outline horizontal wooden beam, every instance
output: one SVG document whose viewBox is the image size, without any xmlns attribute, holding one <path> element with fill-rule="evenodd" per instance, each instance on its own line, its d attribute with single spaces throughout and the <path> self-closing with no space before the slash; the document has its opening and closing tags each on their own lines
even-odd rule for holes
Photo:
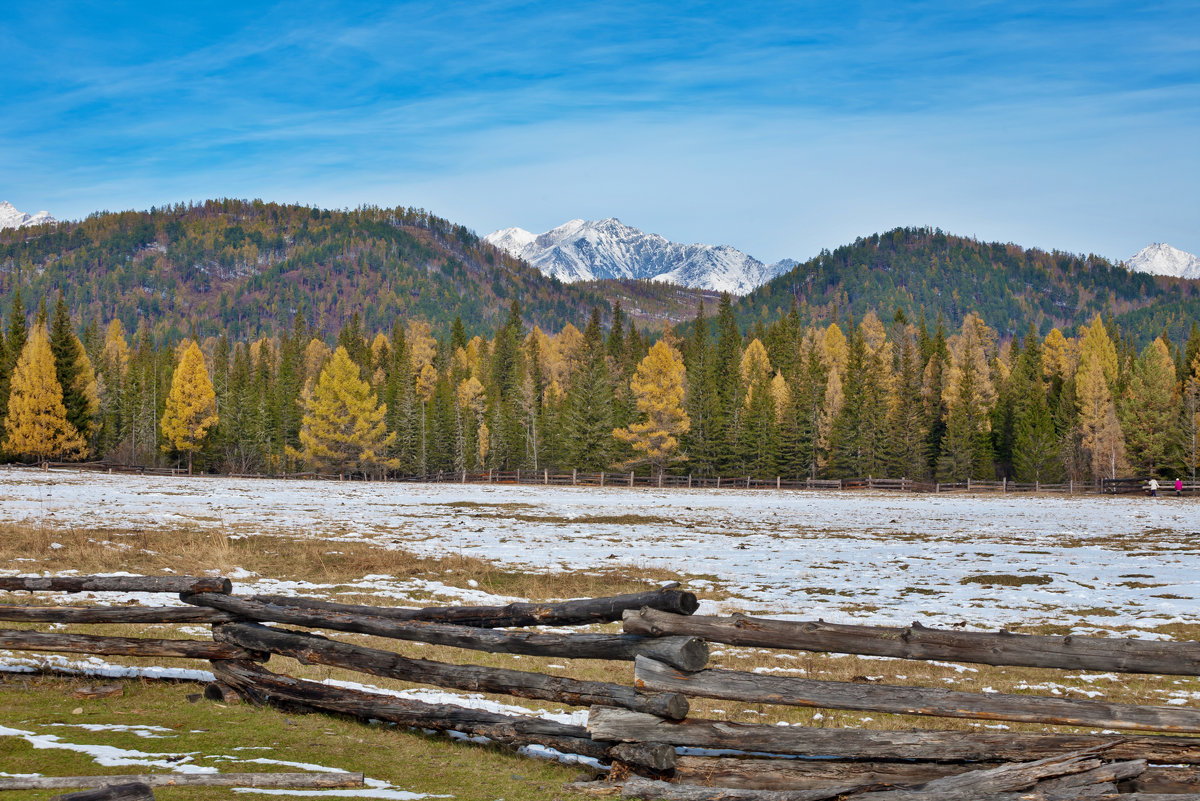
<svg viewBox="0 0 1200 801">
<path fill-rule="evenodd" d="M 400 621 L 371 616 L 331 612 L 318 612 L 280 604 L 270 604 L 221 594 L 205 593 L 181 596 L 189 603 L 219 609 L 246 619 L 342 631 L 481 651 L 552 657 L 632 661 L 639 653 L 688 670 L 699 670 L 707 663 L 708 647 L 704 641 L 691 637 L 658 638 L 616 634 L 555 634 L 490 630 L 428 621 Z"/>
<path fill-rule="evenodd" d="M 972 693 L 942 689 L 817 680 L 713 669 L 690 673 L 641 656 L 635 662 L 635 685 L 641 689 L 739 701 L 832 709 L 848 709 L 897 714 L 1006 721 L 1178 733 L 1200 733 L 1200 710 L 1178 707 L 1126 705 L 1093 700 L 998 693 Z"/>
<path fill-rule="evenodd" d="M 15 650 L 151 657 L 185 658 L 211 660 L 216 659 L 254 659 L 260 656 L 231 644 L 214 642 L 210 640 L 177 640 L 138 638 L 129 638 L 79 634 L 47 633 L 24 630 L 0 630 L 0 648 Z"/>
<path fill-rule="evenodd" d="M 374 719 L 411 727 L 441 731 L 456 731 L 514 745 L 540 744 L 562 752 L 607 759 L 608 744 L 593 742 L 584 728 L 541 718 L 501 714 L 449 704 L 433 704 L 374 693 L 345 689 L 274 673 L 249 661 L 214 661 L 212 670 L 218 679 L 250 697 L 262 702 L 295 704 L 369 720 Z"/>
<path fill-rule="evenodd" d="M 1200 675 L 1200 642 L 1173 642 L 1073 636 L 1052 636 L 946 631 L 916 625 L 904 629 L 826 623 L 822 621 L 788 621 L 736 615 L 730 617 L 684 616 L 646 609 L 625 612 L 624 629 L 627 633 L 654 636 L 698 636 L 710 641 L 735 645 L 820 652 L 884 656 L 918 660 L 940 660 L 994 665 L 1181 675 Z"/>
<path fill-rule="evenodd" d="M 0 790 L 60 789 L 98 787 L 135 782 L 154 787 L 225 787 L 248 787 L 305 789 L 310 788 L 346 788 L 363 786 L 364 773 L 342 772 L 292 772 L 288 773 L 211 773 L 133 774 L 98 776 L 62 776 L 0 777 Z"/>
<path fill-rule="evenodd" d="M 647 608 L 687 615 L 694 613 L 699 605 L 694 593 L 674 589 L 676 585 L 669 585 L 659 590 L 614 596 L 549 603 L 516 602 L 501 606 L 474 606 L 415 608 L 381 607 L 336 603 L 309 598 L 272 595 L 254 595 L 250 599 L 270 604 L 287 605 L 316 611 L 375 616 L 396 620 L 426 620 L 482 628 L 517 627 L 543 625 L 578 625 L 620 621 L 625 610 Z"/>
<path fill-rule="evenodd" d="M 254 651 L 264 651 L 291 657 L 305 664 L 322 664 L 415 683 L 546 700 L 577 706 L 605 705 L 640 711 L 671 719 L 683 719 L 689 710 L 686 697 L 676 693 L 643 694 L 628 686 L 606 682 L 585 681 L 539 673 L 472 665 L 456 665 L 427 660 L 409 659 L 391 652 L 339 642 L 312 634 L 274 629 L 254 624 L 225 624 L 215 628 L 214 635 L 217 640 Z"/>
<path fill-rule="evenodd" d="M 99 592 L 194 593 L 220 593 L 227 594 L 232 591 L 232 582 L 227 578 L 219 577 L 163 576 L 78 576 L 74 577 L 0 577 L 0 591 L 54 591 L 71 593 L 92 591 Z"/>
<path fill-rule="evenodd" d="M 205 624 L 228 622 L 236 619 L 233 615 L 213 609 L 191 606 L 170 607 L 140 606 L 34 607 L 0 604 L 0 620 L 16 622 L 39 622 L 92 624 L 103 623 L 128 624 L 161 623 L 190 624 L 194 623 Z"/>
<path fill-rule="evenodd" d="M 1096 747 L 1106 747 L 1105 758 L 1117 760 L 1143 759 L 1161 763 L 1200 764 L 1200 738 L 1155 735 L 1067 734 L 914 730 L 909 731 L 869 730 L 731 723 L 714 720 L 696 719 L 674 722 L 639 713 L 614 708 L 592 707 L 587 728 L 594 739 L 602 741 L 632 741 L 659 742 L 677 746 L 722 749 L 756 753 L 864 760 L 993 761 L 1016 761 Z"/>
</svg>

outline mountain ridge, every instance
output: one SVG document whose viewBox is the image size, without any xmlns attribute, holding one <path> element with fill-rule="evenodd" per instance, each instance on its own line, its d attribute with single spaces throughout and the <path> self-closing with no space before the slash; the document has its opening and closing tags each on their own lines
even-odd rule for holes
<svg viewBox="0 0 1200 801">
<path fill-rule="evenodd" d="M 1193 254 L 1172 247 L 1168 244 L 1155 242 L 1145 247 L 1125 262 L 1128 268 L 1137 272 L 1192 280 L 1200 279 L 1200 258 Z"/>
<path fill-rule="evenodd" d="M 767 265 L 729 245 L 684 244 L 670 241 L 658 234 L 648 233 L 611 217 L 593 221 L 574 219 L 541 234 L 535 234 L 519 227 L 500 229 L 485 236 L 484 240 L 529 263 L 546 275 L 551 275 L 566 283 L 607 279 L 630 280 L 646 279 L 699 289 L 744 295 L 794 263 L 788 261 Z"/>
<path fill-rule="evenodd" d="M 0 201 L 0 229 L 32 227 L 37 225 L 50 224 L 59 222 L 48 211 L 42 210 L 32 215 L 20 211 L 8 201 Z"/>
</svg>

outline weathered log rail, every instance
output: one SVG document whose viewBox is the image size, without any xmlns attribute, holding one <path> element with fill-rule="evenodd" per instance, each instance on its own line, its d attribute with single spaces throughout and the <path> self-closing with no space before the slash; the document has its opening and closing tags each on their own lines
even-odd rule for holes
<svg viewBox="0 0 1200 801">
<path fill-rule="evenodd" d="M 738 615 L 727 617 L 694 616 L 686 617 L 649 609 L 626 612 L 623 629 L 628 633 L 649 636 L 692 636 L 732 645 L 892 657 L 919 660 L 937 660 L 994 665 L 1157 674 L 1200 675 L 1200 643 L 1069 636 L 1050 636 L 948 631 L 928 628 L 916 624 L 904 629 L 826 623 L 822 621 L 788 621 Z"/>
<path fill-rule="evenodd" d="M 0 604 L 0 619 L 23 624 L 205 623 L 212 626 L 212 639 L 186 640 L 111 637 L 26 629 L 0 629 L 0 649 L 208 660 L 216 680 L 204 695 L 297 706 L 435 731 L 453 731 L 516 746 L 534 744 L 625 766 L 614 775 L 631 776 L 622 789 L 609 784 L 603 792 L 690 801 L 833 799 L 1055 799 L 1200 795 L 1200 738 L 1177 735 L 1200 732 L 1200 711 L 1184 706 L 1149 706 L 1057 697 L 968 692 L 773 676 L 707 667 L 709 641 L 739 646 L 1046 668 L 1200 676 L 1200 646 L 1196 643 L 942 631 L 922 627 L 884 628 L 740 616 L 698 617 L 696 597 L 672 584 L 658 591 L 564 602 L 419 609 L 380 608 L 282 596 L 237 596 L 226 578 L 112 576 L 0 579 L 0 590 L 22 592 L 177 593 L 186 606 L 27 606 Z M 1106 733 L 858 730 L 745 724 L 689 718 L 689 696 L 743 702 L 1106 729 Z M 520 697 L 590 708 L 586 728 L 528 715 L 497 714 L 454 704 L 433 704 L 294 678 L 263 666 L 274 655 L 411 683 Z M 278 624 L 497 653 L 635 662 L 630 685 L 501 668 L 417 659 L 304 631 L 279 628 Z M 620 620 L 624 634 L 516 631 L 521 627 L 589 625 Z"/>
</svg>

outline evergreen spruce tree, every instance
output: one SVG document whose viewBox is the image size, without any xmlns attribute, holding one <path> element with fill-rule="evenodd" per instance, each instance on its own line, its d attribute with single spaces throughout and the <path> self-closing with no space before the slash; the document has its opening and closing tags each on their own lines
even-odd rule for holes
<svg viewBox="0 0 1200 801">
<path fill-rule="evenodd" d="M 713 465 L 718 475 L 732 475 L 742 472 L 737 446 L 742 419 L 743 402 L 739 363 L 742 352 L 742 339 L 732 308 L 732 301 L 729 293 L 722 293 L 716 318 L 717 338 L 714 354 L 713 383 L 717 402 L 709 426 Z"/>
<path fill-rule="evenodd" d="M 524 367 L 522 359 L 523 326 L 519 306 L 514 299 L 505 321 L 496 333 L 490 365 L 491 410 L 488 417 L 491 436 L 490 463 L 499 470 L 514 470 L 525 466 L 526 436 L 521 400 Z"/>
<path fill-rule="evenodd" d="M 689 455 L 690 468 L 702 476 L 712 475 L 715 471 L 717 451 L 714 441 L 714 421 L 721 413 L 716 385 L 715 359 L 709 322 L 705 316 L 704 304 L 702 300 L 698 305 L 697 312 L 689 338 L 684 346 L 684 360 L 688 381 L 686 409 L 690 420 L 690 427 L 684 438 L 684 449 Z"/>
<path fill-rule="evenodd" d="M 13 454 L 38 461 L 62 457 L 73 458 L 83 453 L 87 445 L 83 438 L 67 419 L 45 325 L 37 324 L 29 333 L 11 378 L 4 449 Z"/>
<path fill-rule="evenodd" d="M 1019 355 L 1016 359 L 1004 400 L 1010 405 L 1013 430 L 1012 452 L 1013 474 L 1017 482 L 1057 483 L 1064 477 L 1060 457 L 1060 435 L 1055 426 L 1044 376 L 1041 347 L 1035 330 L 1031 324 Z"/>
<path fill-rule="evenodd" d="M 611 463 L 613 447 L 612 402 L 612 382 L 598 309 L 594 308 L 584 333 L 580 367 L 575 371 L 567 400 L 566 427 L 571 461 L 576 468 L 588 471 L 606 470 Z"/>
<path fill-rule="evenodd" d="M 926 479 L 929 474 L 928 433 L 922 395 L 923 373 L 918 346 L 906 335 L 900 343 L 900 362 L 897 376 L 895 394 L 888 407 L 887 420 L 888 441 L 887 446 L 887 472 L 893 477 L 906 477 L 918 480 Z"/>
<path fill-rule="evenodd" d="M 218 421 L 214 388 L 205 365 L 203 355 L 198 345 L 193 341 L 184 352 L 173 374 L 170 389 L 161 423 L 164 451 L 186 452 L 189 475 L 193 470 L 193 455 L 203 446 L 205 439 Z"/>
<path fill-rule="evenodd" d="M 339 333 L 338 340 L 338 345 L 344 348 L 351 359 L 359 368 L 363 377 L 369 377 L 371 372 L 371 352 L 366 340 L 360 319 L 359 313 L 355 311 Z"/>
<path fill-rule="evenodd" d="M 1118 410 L 1126 438 L 1127 453 L 1132 466 L 1141 475 L 1162 476 L 1168 467 L 1177 463 L 1178 429 L 1179 409 L 1174 361 L 1170 355 L 1167 343 L 1160 337 L 1147 346 L 1134 363 L 1126 389 Z"/>
<path fill-rule="evenodd" d="M 1180 451 L 1183 455 L 1183 468 L 1189 475 L 1192 482 L 1196 482 L 1196 472 L 1200 464 L 1200 349 L 1197 349 L 1183 374 L 1181 411 L 1180 434 Z"/>
<path fill-rule="evenodd" d="M 404 328 L 398 320 L 393 327 L 390 353 L 391 363 L 384 389 L 384 398 L 387 411 L 385 417 L 387 430 L 396 435 L 389 455 L 396 460 L 397 468 L 402 474 L 416 474 L 420 468 L 420 449 L 421 435 L 418 427 L 419 417 L 415 392 L 415 374 Z"/>
<path fill-rule="evenodd" d="M 987 479 L 994 478 L 990 434 L 990 413 L 997 396 L 987 358 L 993 334 L 975 314 L 967 313 L 961 331 L 949 344 L 951 358 L 945 374 L 943 398 L 946 408 L 946 429 L 938 465 L 938 477 L 948 481 L 964 481 L 968 478 Z"/>
</svg>

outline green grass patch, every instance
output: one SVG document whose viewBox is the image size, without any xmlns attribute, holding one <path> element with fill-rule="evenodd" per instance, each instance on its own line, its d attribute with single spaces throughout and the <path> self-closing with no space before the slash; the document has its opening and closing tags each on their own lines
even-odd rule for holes
<svg viewBox="0 0 1200 801">
<path fill-rule="evenodd" d="M 1037 575 L 989 574 L 982 574 L 961 578 L 959 583 L 963 585 L 970 584 L 976 584 L 992 586 L 1014 586 L 1037 585 L 1047 585 L 1052 583 L 1053 579 L 1049 576 Z"/>
<path fill-rule="evenodd" d="M 411 792 L 453 796 L 457 799 L 537 801 L 572 797 L 561 788 L 584 769 L 522 756 L 505 747 L 462 743 L 389 725 L 369 724 L 327 714 L 306 714 L 241 704 L 227 706 L 206 701 L 188 702 L 188 696 L 200 692 L 199 684 L 125 681 L 123 697 L 87 701 L 71 698 L 72 689 L 88 681 L 43 677 L 8 677 L 0 682 L 0 699 L 5 727 L 59 738 L 64 743 L 108 746 L 147 754 L 143 757 L 217 768 L 221 772 L 285 772 L 302 770 L 293 766 L 252 762 L 257 758 L 310 764 L 363 773 Z M 0 736 L 0 764 L 5 772 L 53 775 L 111 775 L 135 773 L 169 773 L 164 768 L 133 765 L 112 767 L 99 764 L 88 754 L 57 748 L 36 748 L 20 736 Z M 229 788 L 155 788 L 155 796 L 163 801 L 256 798 L 254 793 L 233 795 Z M 129 731 L 88 731 L 79 724 L 155 726 L 167 729 L 148 739 Z M 3 799 L 46 799 L 65 790 L 6 792 Z"/>
</svg>

